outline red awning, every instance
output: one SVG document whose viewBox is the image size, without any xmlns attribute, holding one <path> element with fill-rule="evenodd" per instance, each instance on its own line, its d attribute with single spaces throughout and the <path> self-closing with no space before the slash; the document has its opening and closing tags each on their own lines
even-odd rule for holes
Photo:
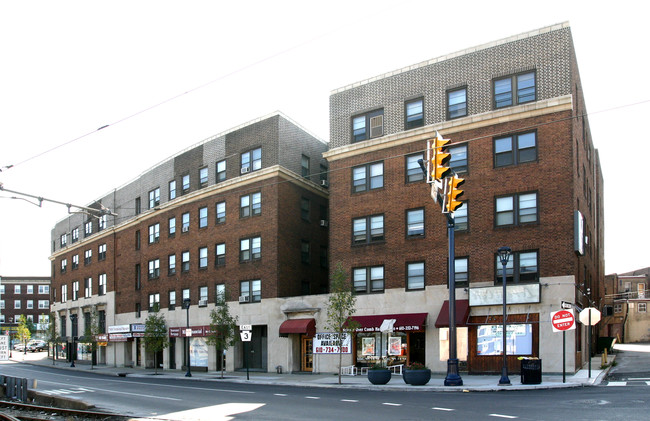
<svg viewBox="0 0 650 421">
<path fill-rule="evenodd" d="M 284 321 L 281 325 L 279 329 L 279 335 L 282 337 L 286 337 L 290 334 L 305 334 L 308 336 L 312 337 L 316 334 L 315 319 L 311 318 L 305 319 L 291 319 Z"/>
<path fill-rule="evenodd" d="M 387 319 L 396 319 L 392 330 L 401 332 L 414 331 L 422 331 L 425 329 L 427 313 L 410 313 L 408 314 L 394 314 L 382 315 L 360 316 L 351 316 L 349 319 L 353 320 L 359 323 L 360 327 L 355 331 L 360 332 L 379 332 L 383 321 Z"/>
<path fill-rule="evenodd" d="M 456 300 L 455 315 L 455 321 L 457 327 L 466 327 L 469 315 L 470 309 L 469 304 L 469 300 Z M 435 324 L 435 328 L 449 327 L 449 301 L 445 300 L 443 304 Z"/>
</svg>

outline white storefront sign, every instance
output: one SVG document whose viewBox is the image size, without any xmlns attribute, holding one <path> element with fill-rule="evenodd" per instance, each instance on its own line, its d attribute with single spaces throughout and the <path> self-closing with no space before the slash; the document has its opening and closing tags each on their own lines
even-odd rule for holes
<svg viewBox="0 0 650 421">
<path fill-rule="evenodd" d="M 338 337 L 339 333 L 317 333 L 313 339 L 313 354 L 339 354 Z M 352 349 L 351 344 L 351 335 L 343 332 L 340 350 L 341 353 L 350 354 Z"/>
</svg>

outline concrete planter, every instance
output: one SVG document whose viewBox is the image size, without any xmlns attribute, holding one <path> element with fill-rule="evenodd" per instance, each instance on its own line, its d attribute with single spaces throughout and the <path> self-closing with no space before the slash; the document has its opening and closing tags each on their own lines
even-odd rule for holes
<svg viewBox="0 0 650 421">
<path fill-rule="evenodd" d="M 403 378 L 405 383 L 416 386 L 421 385 L 426 385 L 430 381 L 431 377 L 431 369 L 425 369 L 415 370 L 405 369 L 403 373 Z"/>
<path fill-rule="evenodd" d="M 386 368 L 381 368 L 383 369 L 368 370 L 368 379 L 372 384 L 381 385 L 387 384 L 391 378 L 391 374 L 390 370 Z"/>
</svg>

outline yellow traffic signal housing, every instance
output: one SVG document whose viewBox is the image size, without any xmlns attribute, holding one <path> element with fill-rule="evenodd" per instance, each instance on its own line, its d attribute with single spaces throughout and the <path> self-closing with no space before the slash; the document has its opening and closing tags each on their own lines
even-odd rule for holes
<svg viewBox="0 0 650 421">
<path fill-rule="evenodd" d="M 441 180 L 450 174 L 451 169 L 447 166 L 452 154 L 446 152 L 447 147 L 446 145 L 451 141 L 448 139 L 444 139 L 436 130 L 436 136 L 430 140 L 429 146 L 430 154 L 430 177 L 431 181 L 437 180 Z"/>
<path fill-rule="evenodd" d="M 453 212 L 463 205 L 463 202 L 457 199 L 464 194 L 464 191 L 459 189 L 460 186 L 464 184 L 465 180 L 454 175 L 444 180 L 443 213 L 449 213 Z"/>
</svg>

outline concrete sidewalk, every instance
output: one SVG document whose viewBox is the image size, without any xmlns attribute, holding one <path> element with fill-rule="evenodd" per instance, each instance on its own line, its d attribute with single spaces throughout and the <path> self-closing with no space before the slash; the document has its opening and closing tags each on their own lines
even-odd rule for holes
<svg viewBox="0 0 650 421">
<path fill-rule="evenodd" d="M 305 373 L 279 374 L 267 372 L 248 372 L 248 379 L 246 371 L 226 372 L 221 380 L 221 372 L 192 372 L 190 377 L 186 377 L 186 372 L 181 370 L 158 370 L 158 375 L 151 369 L 120 367 L 97 365 L 92 368 L 84 362 L 75 362 L 75 368 L 69 363 L 57 361 L 53 364 L 52 359 L 48 359 L 45 352 L 23 354 L 14 352 L 11 359 L 0 364 L 21 363 L 46 366 L 64 370 L 71 370 L 111 376 L 126 376 L 130 377 L 196 380 L 230 383 L 247 383 L 280 385 L 304 387 L 345 388 L 376 390 L 396 390 L 456 392 L 499 391 L 581 387 L 599 384 L 610 369 L 615 356 L 608 356 L 608 367 L 600 370 L 601 356 L 592 358 L 590 377 L 587 365 L 574 374 L 567 374 L 564 383 L 562 373 L 542 374 L 542 384 L 522 384 L 519 374 L 508 375 L 512 386 L 498 386 L 500 375 L 471 375 L 460 373 L 463 382 L 463 386 L 444 386 L 445 373 L 433 373 L 430 382 L 422 387 L 405 384 L 401 375 L 393 375 L 389 383 L 385 385 L 372 385 L 365 375 L 355 376 L 342 376 L 342 384 L 338 384 L 338 376 L 331 373 L 321 374 Z"/>
</svg>

